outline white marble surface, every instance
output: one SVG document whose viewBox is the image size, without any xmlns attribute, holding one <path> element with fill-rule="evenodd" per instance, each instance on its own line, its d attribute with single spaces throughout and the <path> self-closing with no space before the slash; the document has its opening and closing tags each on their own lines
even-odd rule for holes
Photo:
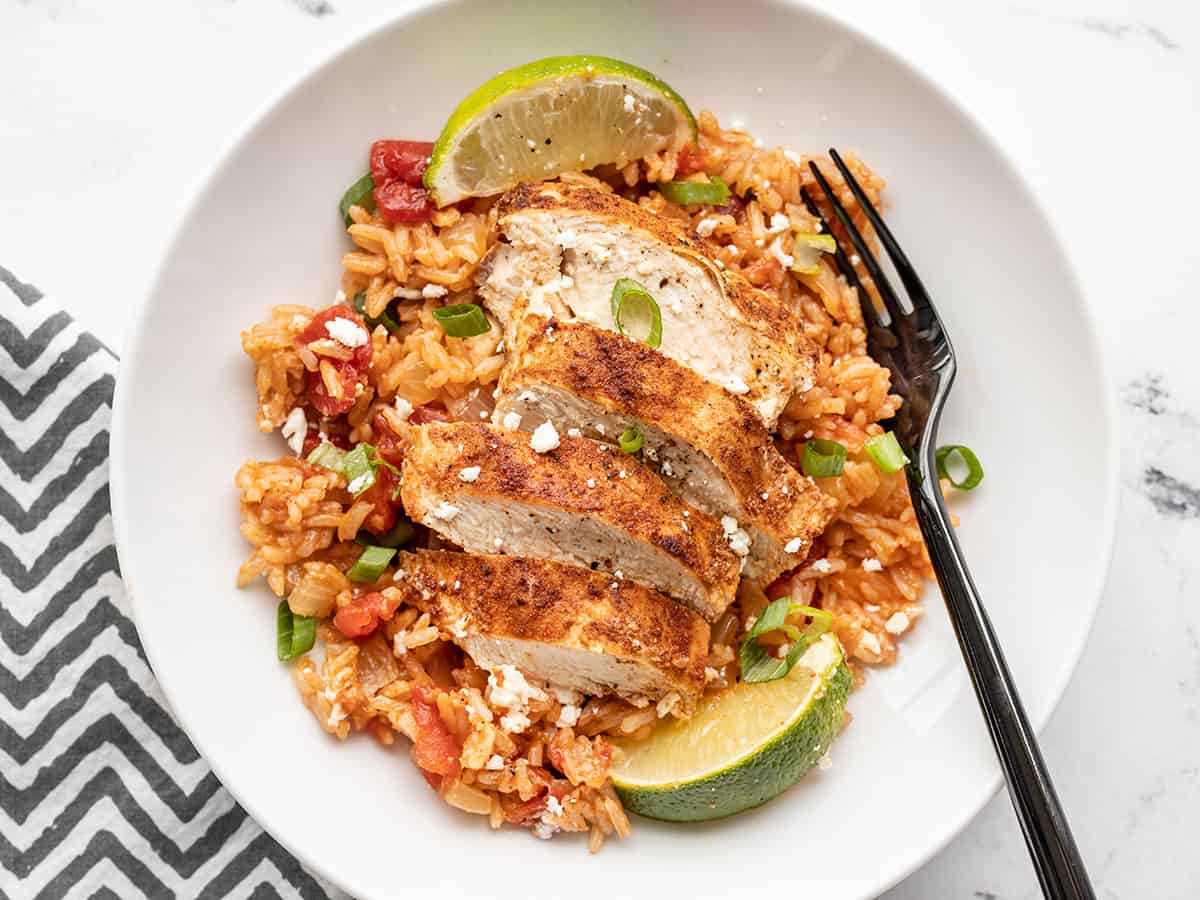
<svg viewBox="0 0 1200 900">
<path fill-rule="evenodd" d="M 858 0 L 836 4 L 836 14 L 871 30 L 945 84 L 990 128 L 1032 182 L 1062 233 L 1099 318 L 1122 405 L 1122 510 L 1111 577 L 1085 656 L 1042 741 L 1102 899 L 1200 897 L 1200 621 L 1200 456 L 1200 368 L 1196 364 L 1200 271 L 1194 220 L 1200 198 L 1192 172 L 1200 155 L 1200 5 L 1193 0 L 1047 0 L 1037 3 Z M 173 222 L 215 158 L 253 114 L 310 65 L 403 6 L 387 0 L 0 0 L 0 274 L 34 284 L 117 347 Z M 890 894 L 890 900 L 1015 900 L 1039 895 L 1007 799 L 1002 793 L 955 842 Z M 997 260 L 997 276 L 1019 260 Z"/>
</svg>

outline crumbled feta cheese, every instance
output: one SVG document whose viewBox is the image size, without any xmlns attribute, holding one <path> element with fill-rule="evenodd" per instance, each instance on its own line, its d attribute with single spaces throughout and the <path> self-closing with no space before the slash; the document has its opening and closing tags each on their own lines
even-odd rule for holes
<svg viewBox="0 0 1200 900">
<path fill-rule="evenodd" d="M 423 286 L 421 293 L 423 298 L 428 299 L 437 299 L 446 296 L 448 292 L 444 286 L 430 283 Z"/>
<path fill-rule="evenodd" d="M 740 375 L 735 374 L 726 382 L 725 387 L 730 393 L 740 395 L 748 393 L 750 389 Z"/>
<path fill-rule="evenodd" d="M 448 522 L 453 520 L 460 512 L 459 508 L 443 500 L 434 509 L 430 515 L 437 519 Z"/>
<path fill-rule="evenodd" d="M 544 816 L 553 817 L 561 816 L 564 810 L 560 800 L 554 794 L 548 794 L 546 804 Z"/>
<path fill-rule="evenodd" d="M 539 821 L 532 827 L 532 832 L 537 839 L 546 840 L 550 840 L 559 829 L 555 826 L 549 823 L 543 821 Z"/>
<path fill-rule="evenodd" d="M 883 567 L 881 561 L 875 558 L 865 558 L 862 563 L 862 567 L 864 571 L 873 572 L 881 571 Z"/>
<path fill-rule="evenodd" d="M 776 233 L 787 231 L 790 227 L 790 222 L 787 216 L 782 213 L 777 212 L 771 216 L 769 224 L 769 232 Z"/>
<path fill-rule="evenodd" d="M 476 482 L 481 472 L 481 466 L 471 466 L 461 469 L 458 476 L 461 481 L 468 483 Z"/>
<path fill-rule="evenodd" d="M 354 478 L 347 486 L 347 490 L 353 495 L 360 493 L 368 486 L 368 481 L 372 481 L 374 478 L 373 470 L 368 470 Z"/>
<path fill-rule="evenodd" d="M 872 653 L 877 654 L 881 653 L 882 649 L 878 639 L 875 634 L 869 631 L 863 631 L 861 635 L 861 642 L 862 646 Z"/>
<path fill-rule="evenodd" d="M 663 459 L 660 468 L 662 474 L 668 477 L 673 477 L 675 473 L 669 460 Z"/>
<path fill-rule="evenodd" d="M 503 428 L 509 431 L 514 431 L 519 429 L 521 424 L 522 418 L 520 414 L 515 412 L 507 412 L 502 419 L 502 424 Z"/>
<path fill-rule="evenodd" d="M 761 499 L 765 501 L 769 499 L 769 492 L 764 491 L 761 495 Z"/>
<path fill-rule="evenodd" d="M 698 223 L 695 230 L 700 237 L 710 237 L 719 223 L 719 217 L 711 216 L 703 219 Z"/>
<path fill-rule="evenodd" d="M 746 531 L 740 528 L 737 520 L 731 516 L 725 515 L 720 520 L 725 537 L 731 549 L 740 557 L 746 557 L 750 550 L 751 543 L 750 538 Z"/>
<path fill-rule="evenodd" d="M 453 585 L 453 591 L 459 591 L 461 587 L 461 581 L 456 579 Z"/>
<path fill-rule="evenodd" d="M 623 98 L 623 107 L 626 112 L 631 112 L 634 110 L 635 100 L 632 94 L 626 93 Z"/>
<path fill-rule="evenodd" d="M 539 425 L 531 435 L 530 446 L 536 453 L 545 453 L 560 446 L 560 439 L 559 434 L 552 423 L 548 421 Z"/>
<path fill-rule="evenodd" d="M 597 432 L 598 433 L 603 436 L 606 434 L 606 429 L 604 423 L 596 423 L 594 427 Z"/>
<path fill-rule="evenodd" d="M 422 299 L 423 295 L 420 289 L 416 289 L 401 287 L 397 287 L 393 292 L 393 297 L 398 299 L 411 300 L 415 300 Z"/>
<path fill-rule="evenodd" d="M 618 476 L 621 480 L 627 478 L 627 471 L 623 469 L 618 471 Z"/>
<path fill-rule="evenodd" d="M 505 764 L 503 758 L 498 754 L 494 754 L 486 761 L 485 768 L 488 770 L 497 771 L 503 769 Z"/>
<path fill-rule="evenodd" d="M 580 429 L 575 427 L 567 429 L 567 436 L 571 438 L 578 438 L 582 437 L 582 433 Z"/>
<path fill-rule="evenodd" d="M 910 625 L 910 621 L 907 615 L 903 611 L 899 611 L 889 618 L 885 624 L 885 629 L 890 633 L 894 635 L 899 635 L 904 633 Z"/>
<path fill-rule="evenodd" d="M 466 637 L 469 633 L 467 629 L 468 621 L 468 617 L 464 614 L 449 624 L 449 631 L 452 636 L 461 640 Z"/>
<path fill-rule="evenodd" d="M 681 519 L 680 522 L 682 529 L 685 533 L 689 533 L 690 531 L 689 527 L 685 519 Z"/>
<path fill-rule="evenodd" d="M 336 728 L 343 720 L 347 718 L 347 714 L 339 702 L 334 702 L 331 707 L 330 713 L 327 720 L 327 725 L 332 728 Z"/>
<path fill-rule="evenodd" d="M 778 261 L 784 269 L 790 269 L 794 264 L 794 258 L 784 250 L 782 244 L 784 238 L 780 237 L 775 240 L 771 245 L 768 252 Z"/>
<path fill-rule="evenodd" d="M 532 722 L 525 713 L 519 710 L 514 710 L 501 717 L 500 722 L 502 729 L 511 734 L 519 734 L 524 732 Z"/>
<path fill-rule="evenodd" d="M 705 676 L 706 682 L 714 681 L 721 676 L 719 670 L 710 666 L 705 666 Z"/>
<path fill-rule="evenodd" d="M 330 337 L 344 346 L 351 348 L 355 348 L 365 345 L 369 340 L 369 335 L 364 329 L 352 320 L 338 317 L 325 322 L 325 328 Z"/>
<path fill-rule="evenodd" d="M 493 544 L 494 548 L 498 550 L 502 549 L 504 542 L 502 538 L 498 537 L 494 539 Z"/>
<path fill-rule="evenodd" d="M 298 456 L 302 453 L 304 442 L 307 435 L 308 427 L 307 419 L 302 408 L 297 407 L 292 409 L 281 427 L 281 433 L 292 452 Z"/>
<path fill-rule="evenodd" d="M 586 481 L 586 486 L 590 489 L 595 487 L 596 483 L 594 478 L 589 477 Z"/>
<path fill-rule="evenodd" d="M 394 400 L 394 407 L 402 421 L 407 421 L 412 413 L 414 408 L 408 400 L 401 396 L 397 395 Z"/>
<path fill-rule="evenodd" d="M 479 410 L 479 417 L 481 420 L 485 420 L 490 416 L 486 410 Z"/>
<path fill-rule="evenodd" d="M 784 551 L 789 554 L 794 554 L 798 552 L 803 545 L 803 540 L 799 537 L 794 537 L 785 544 Z"/>
<path fill-rule="evenodd" d="M 524 706 L 532 700 L 546 700 L 547 694 L 535 685 L 530 684 L 522 672 L 513 665 L 503 664 L 490 672 L 488 679 L 488 699 L 493 705 L 505 708 L 515 708 Z"/>
<path fill-rule="evenodd" d="M 829 560 L 825 558 L 821 558 L 812 563 L 812 568 L 816 571 L 823 574 L 827 574 L 832 571 L 832 565 Z"/>
<path fill-rule="evenodd" d="M 574 727 L 577 723 L 582 711 L 580 706 L 574 705 L 562 705 L 559 716 L 556 722 L 556 727 Z"/>
<path fill-rule="evenodd" d="M 289 321 L 289 326 L 292 330 L 301 331 L 305 329 L 311 321 L 309 317 L 302 314 L 295 314 Z"/>
</svg>

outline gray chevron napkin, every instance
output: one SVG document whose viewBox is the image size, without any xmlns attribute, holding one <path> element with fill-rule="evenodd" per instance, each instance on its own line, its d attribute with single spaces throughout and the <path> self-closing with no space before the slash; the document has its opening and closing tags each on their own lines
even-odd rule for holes
<svg viewBox="0 0 1200 900">
<path fill-rule="evenodd" d="M 341 896 L 314 877 L 251 820 L 222 787 L 171 716 L 139 644 L 120 581 L 110 519 L 108 475 L 109 426 L 117 357 L 32 287 L 0 267 L 0 897 L 13 899 L 76 897 L 134 898 L 321 897 Z"/>
</svg>

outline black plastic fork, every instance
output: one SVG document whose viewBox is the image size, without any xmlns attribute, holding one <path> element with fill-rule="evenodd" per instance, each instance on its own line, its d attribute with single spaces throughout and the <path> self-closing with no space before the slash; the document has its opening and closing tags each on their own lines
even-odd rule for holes
<svg viewBox="0 0 1200 900">
<path fill-rule="evenodd" d="M 996 637 L 956 539 L 942 497 L 935 460 L 938 422 L 956 374 L 955 354 L 943 324 L 912 264 L 836 150 L 830 149 L 830 157 L 886 251 L 912 305 L 906 311 L 874 254 L 819 166 L 811 160 L 808 167 L 859 257 L 853 261 L 839 245 L 835 255 L 838 268 L 858 293 L 868 323 L 868 352 L 891 372 L 893 390 L 903 398 L 903 405 L 889 424 L 909 457 L 906 472 L 911 499 L 964 659 L 996 751 L 1045 897 L 1057 900 L 1094 900 L 1095 894 Z M 883 309 L 878 308 L 865 290 L 854 265 L 859 259 L 877 290 Z M 827 234 L 834 231 L 806 191 L 803 198 L 810 211 L 821 219 Z"/>
</svg>

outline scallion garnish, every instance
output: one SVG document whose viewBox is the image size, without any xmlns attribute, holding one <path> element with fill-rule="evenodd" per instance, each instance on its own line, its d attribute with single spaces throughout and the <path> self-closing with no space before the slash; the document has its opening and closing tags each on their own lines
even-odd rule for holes
<svg viewBox="0 0 1200 900">
<path fill-rule="evenodd" d="M 371 448 L 368 444 L 360 443 L 353 449 L 345 454 L 342 466 L 342 471 L 348 482 L 348 489 L 352 495 L 358 496 L 372 486 L 376 482 L 375 467 L 372 459 Z"/>
<path fill-rule="evenodd" d="M 307 458 L 307 462 L 338 472 L 343 472 L 343 462 L 346 452 L 326 440 L 312 450 Z"/>
<path fill-rule="evenodd" d="M 846 447 L 837 441 L 812 438 L 805 443 L 801 461 L 801 467 L 805 474 L 815 478 L 836 477 L 842 474 L 847 453 Z"/>
<path fill-rule="evenodd" d="M 356 181 L 346 190 L 341 199 L 338 206 L 346 227 L 354 223 L 349 214 L 350 207 L 357 205 L 372 212 L 376 209 L 374 194 L 375 185 L 372 175 L 368 173 Z"/>
<path fill-rule="evenodd" d="M 446 334 L 453 337 L 462 338 L 471 337 L 486 333 L 491 327 L 481 307 L 476 304 L 456 304 L 435 309 L 432 314 Z"/>
<path fill-rule="evenodd" d="M 975 453 L 968 447 L 963 445 L 948 445 L 937 449 L 935 453 L 935 460 L 937 471 L 940 477 L 948 479 L 955 489 L 966 491 L 972 490 L 982 482 L 984 475 L 983 468 Z M 950 471 L 950 465 L 957 459 L 966 467 L 966 475 L 960 481 Z"/>
<path fill-rule="evenodd" d="M 636 428 L 628 428 L 619 435 L 618 442 L 620 449 L 627 454 L 633 454 L 638 452 L 642 448 L 644 441 L 642 432 Z"/>
<path fill-rule="evenodd" d="M 864 447 L 878 469 L 887 475 L 898 471 L 906 465 L 909 461 L 893 432 L 889 431 L 867 440 Z"/>
<path fill-rule="evenodd" d="M 286 600 L 280 602 L 277 611 L 277 655 L 280 661 L 287 662 L 310 650 L 315 643 L 316 625 L 316 618 L 298 615 L 292 612 Z"/>
<path fill-rule="evenodd" d="M 720 177 L 710 176 L 708 182 L 694 181 L 674 181 L 657 185 L 660 191 L 668 201 L 681 205 L 719 205 L 724 203 L 731 193 L 726 183 Z"/>
<path fill-rule="evenodd" d="M 619 333 L 624 336 L 626 332 L 623 322 L 624 307 L 628 304 L 641 302 L 646 306 L 650 321 L 649 331 L 643 341 L 653 348 L 659 348 L 662 340 L 662 318 L 659 306 L 647 289 L 641 283 L 629 278 L 620 278 L 614 285 L 611 298 L 612 314 Z"/>
<path fill-rule="evenodd" d="M 383 535 L 371 538 L 375 545 L 387 548 L 398 548 L 410 542 L 417 535 L 413 523 L 400 514 L 394 527 Z"/>
<path fill-rule="evenodd" d="M 366 297 L 364 291 L 358 291 L 353 300 L 353 308 L 361 315 L 368 326 L 372 329 L 381 324 L 391 333 L 399 332 L 400 326 L 388 312 L 386 308 L 378 317 L 370 317 L 365 310 L 365 303 Z"/>
<path fill-rule="evenodd" d="M 787 675 L 815 638 L 827 631 L 832 623 L 832 615 L 824 610 L 792 603 L 789 597 L 782 597 L 768 604 L 741 642 L 739 649 L 742 682 L 758 683 L 776 680 Z M 758 643 L 757 638 L 771 631 L 782 631 L 793 643 L 784 658 L 774 658 Z M 802 630 L 787 622 L 788 615 L 803 614 L 812 621 Z"/>
<path fill-rule="evenodd" d="M 393 548 L 372 545 L 365 548 L 355 563 L 347 573 L 347 577 L 352 581 L 368 583 L 376 581 L 387 566 L 397 551 Z"/>
</svg>

